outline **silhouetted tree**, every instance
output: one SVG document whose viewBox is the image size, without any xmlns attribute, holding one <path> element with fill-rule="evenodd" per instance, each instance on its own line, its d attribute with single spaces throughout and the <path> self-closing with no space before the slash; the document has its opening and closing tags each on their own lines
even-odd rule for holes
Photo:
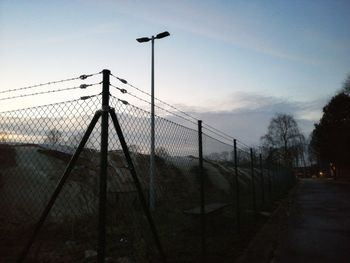
<svg viewBox="0 0 350 263">
<path fill-rule="evenodd" d="M 349 151 L 350 149 L 350 96 L 343 91 L 332 98 L 329 102 L 323 109 L 323 115 L 318 124 L 316 124 L 311 136 L 310 148 L 317 154 L 318 158 L 325 167 L 332 163 L 339 167 L 350 167 Z"/>
<path fill-rule="evenodd" d="M 303 154 L 305 142 L 305 138 L 300 131 L 297 123 L 292 115 L 278 113 L 274 118 L 272 118 L 268 127 L 268 133 L 261 137 L 263 148 L 266 152 L 265 154 L 266 158 L 273 158 L 269 155 L 273 154 L 275 155 L 277 154 L 281 155 L 285 164 L 291 166 L 294 162 L 298 160 L 299 154 Z"/>
<path fill-rule="evenodd" d="M 344 82 L 342 92 L 343 92 L 347 95 L 350 95 L 350 75 L 349 73 L 345 81 Z"/>
</svg>

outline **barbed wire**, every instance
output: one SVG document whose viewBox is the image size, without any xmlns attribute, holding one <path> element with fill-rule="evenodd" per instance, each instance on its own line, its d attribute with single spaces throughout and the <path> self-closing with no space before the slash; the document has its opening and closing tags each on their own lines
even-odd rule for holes
<svg viewBox="0 0 350 263">
<path fill-rule="evenodd" d="M 232 140 L 235 138 L 203 122 L 203 126 L 206 126 L 208 130 L 220 137 L 228 140 Z M 160 99 L 156 98 L 155 99 L 155 100 L 167 106 L 176 111 L 197 122 L 198 122 L 199 119 L 194 117 L 191 115 L 166 102 Z M 111 77 L 112 76 L 116 79 L 122 83 L 127 85 L 148 96 L 151 97 L 151 94 L 129 83 L 128 82 L 127 80 L 120 78 L 116 76 L 111 73 Z M 113 86 L 120 90 L 126 90 L 124 89 L 120 89 L 119 87 Z M 169 113 L 174 114 L 174 113 L 167 111 Z M 128 91 L 124 92 L 122 93 L 128 93 L 126 92 Z M 186 120 L 190 121 L 187 119 L 186 119 Z"/>
<path fill-rule="evenodd" d="M 175 113 L 165 109 L 159 106 L 155 105 L 155 107 L 159 108 L 167 112 L 168 113 L 176 116 L 187 121 L 194 123 L 192 120 L 198 122 L 199 119 L 194 117 L 191 115 L 166 102 L 162 100 L 155 97 L 154 99 L 159 102 L 182 114 L 186 116 L 188 118 L 186 118 Z M 203 122 L 203 127 L 207 129 L 209 131 L 217 136 L 226 140 L 231 140 L 235 139 L 234 137 L 227 134 L 215 128 L 210 125 Z M 126 80 L 122 78 L 116 76 L 111 73 L 111 76 L 118 80 L 119 81 L 123 84 L 127 85 L 132 88 L 133 88 L 147 96 L 151 97 L 151 94 L 131 84 Z M 110 85 L 116 88 L 123 93 L 126 93 L 131 94 L 130 92 L 124 89 L 118 87 L 112 84 Z M 132 96 L 148 104 L 150 104 L 151 103 L 133 94 L 130 96 Z M 244 144 L 249 150 L 250 147 Z"/>
<path fill-rule="evenodd" d="M 174 116 L 191 123 L 196 125 L 196 123 L 189 119 L 185 118 L 185 117 L 170 111 L 158 105 L 155 105 L 155 108 L 159 109 L 169 114 Z M 124 92 L 120 90 L 124 90 L 125 89 L 121 89 L 111 84 L 110 85 L 116 88 L 122 92 L 122 93 L 126 93 L 128 95 L 149 105 L 151 105 L 152 104 L 148 101 L 130 92 Z M 121 101 L 125 104 L 130 104 L 129 102 L 122 100 L 118 99 Z"/>
<path fill-rule="evenodd" d="M 236 139 L 237 143 L 249 149 L 252 148 L 240 140 Z"/>
<path fill-rule="evenodd" d="M 125 89 L 120 88 L 110 83 L 110 86 L 115 88 L 120 91 L 120 92 L 124 94 L 129 92 Z"/>
<path fill-rule="evenodd" d="M 148 101 L 130 92 L 125 89 L 120 88 L 110 83 L 110 87 L 111 86 L 119 90 L 121 93 L 129 95 L 149 105 L 151 105 L 152 104 Z M 157 105 L 155 105 L 155 107 L 164 111 L 170 114 L 178 117 L 187 121 L 193 122 L 187 119 L 182 116 L 178 115 L 163 108 Z M 120 81 L 125 84 L 127 84 L 127 81 L 123 79 L 117 77 L 111 74 L 112 76 Z M 126 101 L 123 102 L 127 102 L 123 104 L 130 104 Z"/>
<path fill-rule="evenodd" d="M 87 96 L 82 96 L 81 95 L 80 100 L 87 100 L 92 98 L 95 97 L 102 95 L 102 93 L 100 93 L 96 94 Z"/>
<path fill-rule="evenodd" d="M 247 153 L 250 153 L 250 147 L 247 145 L 243 143 L 242 143 L 238 140 L 236 140 L 237 146 L 238 149 Z"/>
<path fill-rule="evenodd" d="M 199 119 L 172 105 L 156 97 L 155 100 L 177 112 L 181 113 L 179 114 L 174 112 L 157 105 L 155 107 L 167 113 L 183 120 L 191 123 L 197 125 Z M 65 79 L 38 84 L 25 87 L 0 91 L 0 94 L 8 93 L 17 91 L 21 91 L 29 89 L 71 81 L 81 79 L 81 80 L 103 73 L 101 72 L 91 74 L 81 75 L 77 77 Z M 83 84 L 79 86 L 67 88 L 45 91 L 8 97 L 0 98 L 0 102 L 1 101 L 32 96 L 50 93 L 60 92 L 65 91 L 77 89 L 83 89 L 89 86 L 93 86 L 101 83 L 101 82 L 93 84 Z M 231 141 L 235 138 L 223 132 L 204 122 L 203 123 L 203 128 L 209 132 L 223 139 Z M 145 95 L 151 97 L 151 94 L 131 84 L 126 80 L 118 77 L 111 73 L 111 76 L 119 81 L 123 84 L 127 85 L 132 88 Z M 110 85 L 116 89 L 118 89 L 121 93 L 129 95 L 151 106 L 150 102 L 138 96 L 123 88 L 119 88 L 119 87 L 110 83 Z M 81 99 L 87 99 L 98 95 L 94 95 L 92 96 L 82 96 Z M 251 148 L 242 142 L 240 142 L 241 145 L 248 149 Z M 125 104 L 129 104 L 130 103 L 124 100 L 118 99 Z"/>
<path fill-rule="evenodd" d="M 168 110 L 164 108 L 157 105 L 155 105 L 155 107 L 164 111 L 172 115 L 191 123 L 195 125 L 199 124 L 195 122 L 182 116 Z M 226 137 L 217 132 L 213 131 L 216 130 L 220 132 L 220 131 L 214 128 L 213 128 L 214 130 L 207 128 L 212 126 L 208 125 L 205 125 L 208 126 L 203 128 L 208 131 L 213 134 L 214 134 L 219 137 L 226 140 L 231 140 L 231 137 Z M 149 105 L 151 105 L 152 104 L 148 101 L 142 98 L 141 98 L 134 94 L 126 91 L 127 92 L 124 92 L 124 89 L 120 89 L 120 88 L 115 86 L 111 84 L 111 85 L 121 91 L 122 93 L 126 93 L 131 96 L 139 100 L 148 104 Z M 123 104 L 129 104 L 128 102 L 124 101 L 122 102 L 127 102 Z M 222 142 L 226 144 L 228 143 Z M 203 125 L 204 126 L 204 122 Z"/>
<path fill-rule="evenodd" d="M 227 141 L 229 141 L 233 143 L 233 142 L 232 140 L 227 138 L 228 137 L 223 136 L 219 133 L 214 131 L 214 130 L 209 129 L 206 127 L 204 127 L 204 121 L 203 124 L 203 130 L 205 134 L 205 131 L 209 131 L 210 133 L 214 134 L 219 137 L 226 140 Z"/>
<path fill-rule="evenodd" d="M 206 128 L 204 129 L 216 135 L 217 136 L 222 138 L 226 140 L 231 140 L 231 137 L 233 140 L 233 137 L 227 135 L 226 137 L 222 135 L 219 133 L 220 131 L 214 128 L 209 125 L 203 123 L 203 126 L 208 126 L 203 128 Z M 126 93 L 131 96 L 139 100 L 148 104 L 149 105 L 151 105 L 152 104 L 148 101 L 132 93 L 113 85 L 114 84 L 109 84 L 113 87 L 125 94 Z M 170 114 L 189 122 L 193 124 L 197 125 L 198 123 L 184 117 L 168 110 L 164 108 L 157 105 L 155 105 L 155 107 L 164 111 Z M 213 131 L 215 130 L 219 132 L 217 132 Z M 194 120 L 198 121 L 197 119 Z M 209 128 L 211 127 L 212 129 Z"/>
<path fill-rule="evenodd" d="M 19 88 L 4 90 L 5 91 L 0 91 L 0 94 L 8 93 L 17 91 L 21 91 L 38 87 L 47 86 L 45 85 L 50 85 L 72 81 L 80 79 L 83 80 L 89 77 L 91 77 L 99 74 L 102 72 L 97 72 L 99 73 L 87 74 L 81 75 L 78 77 L 76 77 L 65 79 L 54 81 L 47 82 L 45 83 L 37 84 L 29 86 Z"/>
<path fill-rule="evenodd" d="M 193 120 L 198 121 L 199 119 L 194 117 L 191 115 L 183 111 L 168 103 L 160 99 L 155 97 L 154 99 L 159 102 L 183 114 Z M 127 82 L 126 80 L 113 75 L 114 74 L 111 74 L 112 76 L 124 84 L 125 84 L 148 96 L 150 97 L 153 96 L 149 93 Z"/>
<path fill-rule="evenodd" d="M 117 89 L 124 94 L 127 94 L 149 105 L 151 105 L 152 104 L 148 101 L 132 93 L 127 91 L 127 90 L 119 88 L 119 87 L 112 85 L 114 84 L 109 84 L 113 87 Z M 195 122 L 175 113 L 168 110 L 158 105 L 155 105 L 155 107 L 164 111 L 170 114 L 182 119 L 190 122 L 194 124 L 195 124 Z"/>
<path fill-rule="evenodd" d="M 148 101 L 132 93 L 127 91 L 124 89 L 120 89 L 120 88 L 115 86 L 111 84 L 109 84 L 113 87 L 117 89 L 121 92 L 128 95 L 149 105 L 151 105 L 152 104 Z M 187 119 L 184 117 L 168 110 L 161 107 L 157 105 L 155 105 L 155 108 L 159 109 L 167 113 L 177 117 L 184 120 L 192 123 L 193 124 L 197 124 L 191 120 Z M 131 104 L 128 102 L 123 100 L 117 99 L 123 102 L 125 104 Z"/>
<path fill-rule="evenodd" d="M 233 149 L 233 145 L 232 143 L 230 144 L 227 142 L 221 140 L 221 139 L 214 137 L 213 136 L 208 134 L 204 132 L 203 131 L 203 135 L 204 135 L 209 138 L 215 141 L 230 147 L 232 147 L 232 151 Z M 216 136 L 218 136 L 217 133 Z"/>
<path fill-rule="evenodd" d="M 123 104 L 129 106 L 130 106 L 139 110 L 140 111 L 144 112 L 144 113 L 149 115 L 150 113 L 151 112 L 147 111 L 144 109 L 132 104 L 125 100 L 123 100 L 117 97 L 112 94 L 111 93 L 111 97 L 117 100 Z M 198 131 L 194 129 L 178 123 L 168 119 L 162 118 L 164 117 L 156 116 L 163 119 L 170 123 L 173 123 L 175 125 L 180 126 L 187 129 L 194 131 Z"/>
<path fill-rule="evenodd" d="M 203 122 L 203 127 L 208 130 L 211 130 L 211 132 L 216 133 L 220 133 L 220 136 L 228 140 L 229 140 L 233 141 L 235 138 L 215 128 L 210 125 Z M 214 132 L 215 131 L 217 132 Z"/>
<path fill-rule="evenodd" d="M 36 92 L 34 93 L 24 94 L 13 96 L 2 98 L 0 98 L 0 101 L 15 99 L 20 98 L 32 96 L 40 95 L 44 94 L 60 92 L 65 91 L 77 89 L 85 89 L 90 86 L 94 86 L 102 83 L 100 81 L 99 83 L 89 84 L 82 84 L 78 86 L 74 87 L 65 88 L 52 90 L 46 91 Z"/>
</svg>

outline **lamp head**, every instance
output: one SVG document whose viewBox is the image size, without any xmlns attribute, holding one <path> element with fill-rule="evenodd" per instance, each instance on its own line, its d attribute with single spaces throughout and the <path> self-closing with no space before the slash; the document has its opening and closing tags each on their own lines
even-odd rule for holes
<svg viewBox="0 0 350 263">
<path fill-rule="evenodd" d="M 158 39 L 164 38 L 165 37 L 170 36 L 170 33 L 167 31 L 157 34 L 155 38 Z"/>
<path fill-rule="evenodd" d="M 147 42 L 151 40 L 151 39 L 147 37 L 144 37 L 140 38 L 135 39 L 140 43 Z"/>
</svg>

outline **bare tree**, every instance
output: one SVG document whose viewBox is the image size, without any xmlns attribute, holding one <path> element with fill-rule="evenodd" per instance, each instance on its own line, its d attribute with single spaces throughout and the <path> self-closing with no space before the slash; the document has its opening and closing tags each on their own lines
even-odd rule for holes
<svg viewBox="0 0 350 263">
<path fill-rule="evenodd" d="M 162 146 L 158 147 L 155 150 L 155 152 L 156 156 L 157 156 L 163 159 L 168 159 L 170 155 L 169 154 L 166 148 Z"/>
<path fill-rule="evenodd" d="M 58 131 L 60 130 L 54 129 L 52 129 L 47 132 L 45 142 L 48 143 L 55 144 L 59 142 L 62 136 L 62 132 Z"/>
<path fill-rule="evenodd" d="M 132 144 L 128 146 L 129 152 L 135 154 L 142 152 L 142 150 L 139 145 L 133 144 Z"/>
<path fill-rule="evenodd" d="M 268 153 L 278 152 L 282 155 L 283 159 L 286 163 L 290 165 L 299 158 L 300 151 L 304 149 L 305 138 L 300 131 L 297 123 L 292 115 L 278 113 L 275 117 L 271 119 L 268 129 L 267 134 L 261 137 L 261 140 L 263 144 L 263 148 L 267 149 Z"/>
<path fill-rule="evenodd" d="M 343 87 L 342 92 L 343 92 L 349 96 L 350 94 L 350 75 L 349 73 L 346 79 L 343 84 Z"/>
</svg>

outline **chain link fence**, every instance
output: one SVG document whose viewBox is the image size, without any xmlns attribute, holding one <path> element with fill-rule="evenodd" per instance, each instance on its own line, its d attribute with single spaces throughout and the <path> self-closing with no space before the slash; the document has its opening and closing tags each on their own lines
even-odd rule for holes
<svg viewBox="0 0 350 263">
<path fill-rule="evenodd" d="M 142 193 L 138 188 L 113 120 L 109 117 L 108 130 L 108 148 L 106 194 L 106 217 L 104 222 L 106 262 L 162 262 L 164 253 L 168 262 L 229 262 L 253 233 L 256 226 L 267 217 L 277 199 L 283 195 L 294 183 L 292 173 L 282 166 L 278 158 L 266 160 L 250 149 L 233 141 L 215 136 L 210 129 L 204 128 L 202 133 L 195 125 L 191 128 L 159 116 L 155 117 L 155 161 L 156 171 L 154 183 L 150 186 L 150 113 L 111 95 L 109 105 L 115 110 Z M 101 154 L 101 122 L 99 118 L 55 200 L 51 198 L 60 183 L 81 143 L 96 112 L 101 112 L 102 96 L 96 95 L 70 101 L 0 113 L 0 211 L 1 231 L 0 262 L 16 262 L 26 246 L 30 249 L 23 262 L 96 262 L 99 251 L 99 239 L 101 232 L 99 217 Z M 148 204 L 151 189 L 155 189 L 155 208 L 151 210 L 148 205 L 144 206 L 143 196 Z M 42 226 L 37 225 L 51 200 L 52 204 Z M 28 242 L 37 229 L 37 235 L 28 246 Z M 149 211 L 151 218 L 146 215 Z"/>
</svg>

